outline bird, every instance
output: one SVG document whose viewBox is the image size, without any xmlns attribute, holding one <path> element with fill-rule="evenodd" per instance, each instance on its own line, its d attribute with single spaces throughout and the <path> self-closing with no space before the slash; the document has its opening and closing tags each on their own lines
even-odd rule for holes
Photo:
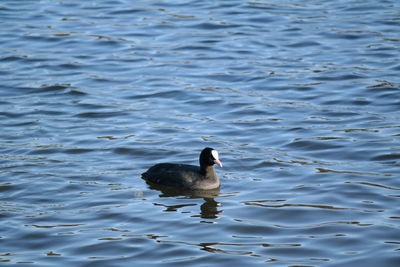
<svg viewBox="0 0 400 267">
<path fill-rule="evenodd" d="M 142 173 L 142 177 L 146 182 L 180 189 L 197 190 L 208 190 L 215 189 L 220 187 L 220 181 L 215 172 L 214 165 L 215 164 L 222 168 L 223 165 L 219 159 L 219 155 L 218 151 L 210 147 L 206 147 L 201 152 L 199 158 L 200 166 L 184 164 L 168 163 L 158 163 L 149 168 L 146 172 Z"/>
</svg>

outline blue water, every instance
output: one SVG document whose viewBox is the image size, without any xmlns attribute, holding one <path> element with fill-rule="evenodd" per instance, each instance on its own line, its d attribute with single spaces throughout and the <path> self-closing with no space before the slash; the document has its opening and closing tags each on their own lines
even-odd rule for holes
<svg viewBox="0 0 400 267">
<path fill-rule="evenodd" d="M 400 260 L 400 26 L 400 3 L 394 0 L 380 1 L 307 1 L 295 0 L 273 1 L 131 1 L 127 0 L 93 1 L 20 0 L 0 2 L 0 263 L 45 266 L 189 266 L 400 266 Z M 181 192 L 148 186 L 139 175 L 152 165 L 161 162 L 197 164 L 198 154 L 206 146 L 218 149 L 224 168 L 216 168 L 222 184 L 220 190 L 200 193 Z"/>
</svg>

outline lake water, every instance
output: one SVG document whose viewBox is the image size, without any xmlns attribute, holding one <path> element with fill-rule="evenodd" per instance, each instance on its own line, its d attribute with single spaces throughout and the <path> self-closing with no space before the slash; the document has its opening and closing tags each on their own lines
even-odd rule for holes
<svg viewBox="0 0 400 267">
<path fill-rule="evenodd" d="M 96 1 L 21 0 L 0 2 L 0 199 L 0 261 L 4 264 L 47 266 L 219 266 L 400 266 L 400 2 L 396 0 L 330 1 L 317 0 L 201 1 L 120 0 Z M 219 191 L 198 193 L 180 192 L 150 187 L 139 177 L 148 167 L 159 162 L 197 163 L 199 153 L 206 145 L 218 149 L 224 168 L 216 168 L 222 184 Z"/>
</svg>

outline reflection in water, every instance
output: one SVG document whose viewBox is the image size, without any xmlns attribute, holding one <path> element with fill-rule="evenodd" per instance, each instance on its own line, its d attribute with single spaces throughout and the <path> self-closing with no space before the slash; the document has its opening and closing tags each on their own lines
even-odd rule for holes
<svg viewBox="0 0 400 267">
<path fill-rule="evenodd" d="M 200 213 L 201 218 L 210 219 L 217 219 L 219 214 L 223 212 L 222 210 L 218 211 L 217 207 L 222 205 L 220 203 L 214 200 L 214 198 L 204 198 L 205 201 L 200 207 L 201 212 Z"/>
<path fill-rule="evenodd" d="M 206 219 L 215 219 L 219 218 L 218 214 L 222 213 L 224 210 L 218 210 L 217 207 L 221 206 L 221 203 L 214 200 L 214 198 L 219 196 L 220 192 L 220 189 L 204 190 L 190 190 L 178 189 L 160 185 L 152 183 L 147 181 L 150 189 L 157 190 L 161 192 L 160 197 L 176 197 L 183 196 L 189 199 L 204 198 L 204 203 L 200 207 L 200 214 L 191 217 L 200 217 Z M 197 204 L 190 204 L 168 205 L 156 203 L 155 205 L 158 205 L 166 207 L 166 211 L 176 211 L 181 208 L 189 206 L 194 206 Z"/>
</svg>

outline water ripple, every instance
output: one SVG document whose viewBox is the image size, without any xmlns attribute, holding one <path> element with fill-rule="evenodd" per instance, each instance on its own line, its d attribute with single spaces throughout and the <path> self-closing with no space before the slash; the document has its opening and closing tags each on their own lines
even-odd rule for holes
<svg viewBox="0 0 400 267">
<path fill-rule="evenodd" d="M 342 3 L 338 1 L 225 2 L 217 1 L 134 1 L 123 0 L 92 2 L 71 0 L 66 2 L 44 0 L 39 2 L 7 1 L 0 6 L 0 38 L 2 45 L 0 56 L 0 74 L 2 78 L 0 109 L 1 240 L 0 261 L 10 263 L 118 266 L 132 264 L 150 266 L 256 265 L 270 263 L 281 266 L 399 266 L 399 181 L 399 101 L 399 4 L 392 0 L 377 4 L 373 1 Z M 140 174 L 155 163 L 164 161 L 197 164 L 199 151 L 206 145 L 218 149 L 225 168 L 216 169 L 222 183 L 221 189 L 210 192 L 187 192 L 147 185 L 140 179 Z"/>
</svg>

